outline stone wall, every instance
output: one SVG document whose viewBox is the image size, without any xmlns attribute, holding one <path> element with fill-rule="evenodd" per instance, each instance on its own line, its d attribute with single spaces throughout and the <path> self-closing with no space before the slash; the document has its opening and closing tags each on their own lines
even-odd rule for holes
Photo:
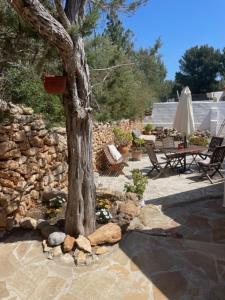
<svg viewBox="0 0 225 300">
<path fill-rule="evenodd" d="M 16 218 L 19 222 L 20 216 L 25 216 L 28 209 L 37 202 L 42 200 L 43 193 L 53 190 L 59 190 L 67 192 L 67 185 L 68 179 L 67 172 L 68 168 L 67 163 L 67 154 L 66 133 L 65 128 L 53 128 L 48 130 L 41 115 L 33 114 L 33 109 L 5 102 L 0 100 L 0 228 L 10 227 Z M 93 129 L 93 161 L 95 171 L 97 158 L 105 144 L 113 141 L 113 127 L 120 127 L 130 131 L 134 128 L 141 128 L 142 124 L 125 120 L 118 123 L 108 124 L 101 124 L 95 123 Z"/>
<path fill-rule="evenodd" d="M 26 212 L 36 200 L 41 199 L 43 191 L 51 189 L 66 189 L 67 183 L 66 141 L 65 136 L 65 129 L 57 129 L 47 130 L 44 122 L 40 115 L 33 114 L 32 109 L 0 101 L 1 122 L 0 129 L 0 227 L 10 227 L 11 222 L 15 218 L 26 215 Z"/>
</svg>

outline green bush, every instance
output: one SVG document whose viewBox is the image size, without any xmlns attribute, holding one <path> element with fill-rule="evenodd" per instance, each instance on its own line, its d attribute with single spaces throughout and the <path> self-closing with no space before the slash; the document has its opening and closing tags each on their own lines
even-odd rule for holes
<svg viewBox="0 0 225 300">
<path fill-rule="evenodd" d="M 201 136 L 190 136 L 189 139 L 190 144 L 201 146 L 206 146 L 208 145 L 208 141 L 207 137 Z"/>
<path fill-rule="evenodd" d="M 130 132 L 126 131 L 125 131 L 121 128 L 114 128 L 113 130 L 114 136 L 114 140 L 116 145 L 119 146 L 126 146 L 133 140 L 132 135 Z"/>
<path fill-rule="evenodd" d="M 34 70 L 30 67 L 24 67 L 21 66 L 17 67 L 11 67 L 7 72 L 7 81 L 4 87 L 4 93 L 7 99 L 17 104 L 22 104 L 29 107 L 33 108 L 35 113 L 42 113 L 47 121 L 47 125 L 54 126 L 60 126 L 64 124 L 65 120 L 63 108 L 60 97 L 56 95 L 51 95 L 46 93 L 44 89 L 43 83 L 41 79 Z"/>
<path fill-rule="evenodd" d="M 144 128 L 145 130 L 145 131 L 149 132 L 149 131 L 153 130 L 154 126 L 153 125 L 149 123 L 150 124 L 146 124 Z"/>
<path fill-rule="evenodd" d="M 130 192 L 135 193 L 138 197 L 140 201 L 143 197 L 144 192 L 146 188 L 147 182 L 147 177 L 143 175 L 142 175 L 141 171 L 137 169 L 133 169 L 132 172 L 132 176 L 133 184 L 127 183 L 125 183 L 124 190 L 126 192 Z"/>
</svg>

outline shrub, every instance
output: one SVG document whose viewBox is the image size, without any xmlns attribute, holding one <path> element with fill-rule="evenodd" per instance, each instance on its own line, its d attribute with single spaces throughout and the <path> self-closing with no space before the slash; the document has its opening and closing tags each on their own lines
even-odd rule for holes
<svg viewBox="0 0 225 300">
<path fill-rule="evenodd" d="M 153 125 L 149 123 L 150 124 L 146 124 L 144 128 L 145 130 L 145 131 L 149 132 L 149 131 L 153 130 Z"/>
<path fill-rule="evenodd" d="M 208 141 L 207 137 L 201 136 L 193 136 L 195 135 L 189 137 L 189 142 L 194 145 L 202 146 L 206 146 L 208 145 Z"/>
<path fill-rule="evenodd" d="M 140 201 L 143 197 L 144 192 L 146 188 L 147 182 L 147 177 L 143 175 L 142 175 L 141 171 L 137 169 L 133 169 L 132 172 L 132 176 L 133 184 L 127 183 L 125 183 L 124 190 L 126 192 L 132 192 L 136 194 L 138 197 Z"/>
<path fill-rule="evenodd" d="M 115 128 L 113 129 L 115 144 L 118 146 L 126 146 L 131 142 L 133 138 L 132 139 L 132 134 L 129 132 L 125 131 L 121 128 Z"/>
</svg>

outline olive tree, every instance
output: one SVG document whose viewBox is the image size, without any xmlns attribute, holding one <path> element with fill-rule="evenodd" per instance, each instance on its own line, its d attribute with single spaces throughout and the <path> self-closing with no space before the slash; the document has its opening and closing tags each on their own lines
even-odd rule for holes
<svg viewBox="0 0 225 300">
<path fill-rule="evenodd" d="M 8 0 L 10 4 L 21 18 L 32 27 L 35 32 L 45 39 L 52 45 L 58 49 L 58 53 L 62 61 L 64 74 L 67 78 L 67 84 L 66 89 L 63 95 L 63 104 L 65 113 L 67 134 L 69 168 L 68 173 L 68 199 L 66 215 L 65 231 L 69 234 L 74 236 L 80 234 L 87 235 L 95 230 L 95 190 L 92 161 L 92 111 L 91 90 L 89 70 L 86 60 L 84 48 L 84 42 L 81 29 L 85 22 L 87 13 L 91 8 L 96 9 L 120 9 L 124 11 L 132 11 L 145 2 L 145 0 L 135 0 L 127 4 L 122 0 L 103 3 L 102 1 L 97 2 L 82 0 L 66 0 L 64 8 L 60 0 L 55 0 L 56 18 L 49 12 L 45 6 L 37 0 Z"/>
</svg>

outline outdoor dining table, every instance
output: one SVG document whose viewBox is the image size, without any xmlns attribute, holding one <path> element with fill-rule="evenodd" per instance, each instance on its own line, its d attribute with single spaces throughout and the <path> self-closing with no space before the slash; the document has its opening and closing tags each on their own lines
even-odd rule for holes
<svg viewBox="0 0 225 300">
<path fill-rule="evenodd" d="M 192 145 L 185 148 L 180 149 L 176 148 L 164 148 L 163 151 L 165 153 L 170 153 L 174 159 L 179 158 L 183 159 L 184 163 L 182 171 L 183 172 L 187 171 L 187 169 L 186 156 L 191 155 L 193 158 L 192 162 L 189 164 L 189 168 L 192 165 L 195 160 L 197 156 L 197 155 L 207 150 L 207 148 L 202 146 L 196 146 Z"/>
</svg>

